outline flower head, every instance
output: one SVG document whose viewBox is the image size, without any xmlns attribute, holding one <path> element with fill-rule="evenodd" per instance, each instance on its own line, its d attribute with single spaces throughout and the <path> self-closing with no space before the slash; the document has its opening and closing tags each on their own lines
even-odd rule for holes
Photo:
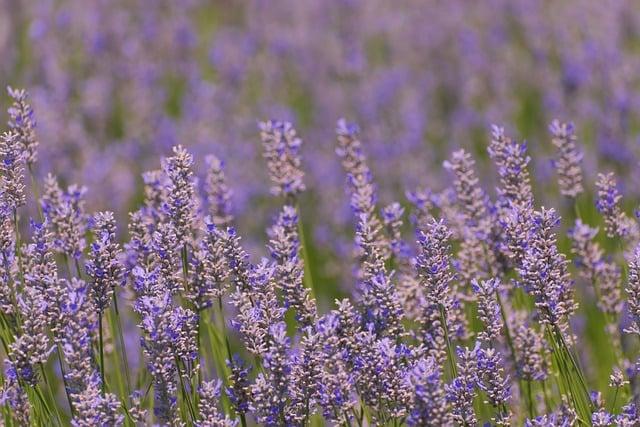
<svg viewBox="0 0 640 427">
<path fill-rule="evenodd" d="M 549 130 L 552 135 L 552 143 L 558 150 L 557 156 L 554 162 L 558 176 L 558 182 L 561 194 L 573 198 L 583 192 L 581 163 L 583 156 L 576 146 L 576 142 L 577 138 L 574 131 L 573 123 L 560 122 L 558 119 L 552 121 L 549 126 Z"/>
<path fill-rule="evenodd" d="M 305 185 L 303 181 L 304 173 L 301 168 L 301 160 L 299 152 L 302 142 L 292 124 L 288 122 L 270 120 L 265 122 L 260 123 L 260 134 L 264 149 L 264 154 L 269 170 L 270 177 L 273 182 L 271 190 L 275 195 L 282 195 L 288 197 L 295 197 L 300 193 L 305 190 Z"/>
</svg>

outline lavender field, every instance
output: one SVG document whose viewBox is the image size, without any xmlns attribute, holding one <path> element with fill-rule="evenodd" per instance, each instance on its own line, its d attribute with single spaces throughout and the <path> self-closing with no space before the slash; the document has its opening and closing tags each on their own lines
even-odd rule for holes
<svg viewBox="0 0 640 427">
<path fill-rule="evenodd" d="M 314 426 L 640 426 L 640 4 L 632 0 L 448 0 L 245 0 L 37 0 L 0 0 L 0 426 Z"/>
</svg>

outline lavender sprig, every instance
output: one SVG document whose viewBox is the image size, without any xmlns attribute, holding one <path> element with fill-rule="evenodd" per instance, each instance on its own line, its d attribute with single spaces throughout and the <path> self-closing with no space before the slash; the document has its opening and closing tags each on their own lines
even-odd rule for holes
<svg viewBox="0 0 640 427">
<path fill-rule="evenodd" d="M 578 149 L 576 145 L 577 138 L 575 134 L 573 123 L 569 123 L 561 122 L 557 119 L 552 121 L 549 126 L 549 130 L 552 135 L 552 143 L 558 150 L 557 156 L 554 163 L 558 176 L 558 182 L 561 194 L 575 199 L 583 190 L 581 165 L 583 155 Z"/>
<path fill-rule="evenodd" d="M 116 228 L 115 220 L 112 212 L 102 212 L 95 215 L 93 219 L 93 228 L 95 236 L 95 241 L 91 244 L 90 253 L 90 259 L 86 264 L 86 271 L 91 280 L 90 286 L 92 298 L 97 309 L 102 313 L 108 307 L 116 289 L 124 284 L 124 271 L 119 259 L 121 251 L 119 244 L 117 243 L 115 234 Z"/>
<path fill-rule="evenodd" d="M 10 209 L 15 210 L 26 204 L 26 196 L 24 190 L 24 153 L 17 133 L 11 132 L 5 132 L 0 137 L 0 171 L 1 175 L 0 182 L 2 186 L 1 195 L 3 201 Z"/>
<path fill-rule="evenodd" d="M 304 173 L 301 168 L 301 160 L 299 151 L 302 141 L 297 135 L 296 130 L 290 122 L 286 122 L 270 120 L 259 124 L 260 134 L 265 152 L 264 154 L 269 170 L 270 177 L 273 182 L 271 189 L 272 193 L 276 195 L 281 195 L 294 198 L 306 188 L 303 181 Z"/>
<path fill-rule="evenodd" d="M 270 241 L 268 246 L 272 257 L 276 263 L 275 272 L 277 285 L 282 289 L 285 308 L 291 308 L 295 310 L 297 320 L 304 326 L 312 325 L 317 314 L 316 313 L 315 301 L 310 298 L 310 290 L 303 285 L 303 276 L 304 272 L 303 261 L 300 256 L 300 243 L 298 235 L 298 213 L 294 207 L 286 205 L 279 215 L 275 224 L 269 229 Z"/>
<path fill-rule="evenodd" d="M 598 197 L 596 205 L 599 211 L 603 216 L 605 224 L 605 230 L 609 238 L 617 237 L 624 240 L 635 237 L 638 232 L 638 228 L 635 222 L 624 213 L 620 206 L 620 201 L 622 197 L 617 189 L 615 177 L 613 173 L 601 174 L 598 177 L 596 184 L 598 191 Z"/>
<path fill-rule="evenodd" d="M 231 204 L 232 192 L 228 186 L 226 177 L 224 171 L 224 162 L 214 155 L 210 155 L 205 158 L 208 168 L 205 183 L 205 189 L 207 202 L 210 214 L 213 224 L 223 229 L 231 225 L 233 221 L 233 217 Z"/>
<path fill-rule="evenodd" d="M 181 248 L 190 241 L 197 204 L 195 196 L 195 184 L 193 176 L 193 156 L 189 153 L 180 145 L 173 147 L 173 156 L 166 158 L 163 163 L 163 170 L 169 179 L 170 183 L 167 189 L 167 212 L 174 227 L 177 241 L 177 245 Z"/>
<path fill-rule="evenodd" d="M 8 95 L 12 98 L 13 102 L 11 106 L 8 110 L 10 120 L 8 124 L 10 129 L 16 133 L 18 141 L 22 147 L 21 152 L 24 153 L 24 160 L 30 168 L 37 160 L 39 142 L 38 141 L 35 133 L 36 121 L 33 109 L 28 101 L 29 95 L 24 89 L 15 89 L 7 86 Z"/>
</svg>

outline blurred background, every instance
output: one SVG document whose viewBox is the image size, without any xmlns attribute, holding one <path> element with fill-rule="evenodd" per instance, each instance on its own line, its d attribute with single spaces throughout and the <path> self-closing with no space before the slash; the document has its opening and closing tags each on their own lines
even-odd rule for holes
<svg viewBox="0 0 640 427">
<path fill-rule="evenodd" d="M 51 0 L 34 1 L 0 0 L 0 86 L 25 87 L 31 94 L 37 119 L 41 153 L 37 173 L 41 177 L 52 171 L 65 182 L 87 185 L 88 210 L 112 209 L 119 215 L 121 232 L 125 232 L 126 213 L 141 202 L 142 172 L 160 167 L 160 158 L 179 142 L 195 154 L 200 177 L 204 174 L 204 154 L 213 153 L 225 161 L 240 231 L 254 247 L 265 240 L 264 228 L 271 222 L 279 202 L 267 196 L 269 185 L 258 136 L 257 121 L 273 118 L 292 120 L 304 141 L 302 151 L 308 191 L 303 197 L 303 219 L 312 247 L 313 275 L 331 284 L 350 266 L 340 259 L 352 249 L 351 212 L 344 191 L 345 177 L 335 153 L 335 123 L 341 116 L 358 123 L 379 191 L 381 206 L 396 200 L 406 205 L 405 191 L 421 187 L 437 193 L 448 183 L 441 164 L 455 148 L 466 147 L 476 156 L 478 169 L 490 191 L 496 178 L 486 154 L 491 123 L 504 125 L 511 136 L 528 141 L 539 204 L 558 199 L 551 159 L 553 151 L 547 126 L 553 118 L 574 121 L 584 151 L 587 187 L 591 187 L 597 171 L 612 170 L 620 174 L 623 192 L 628 196 L 640 195 L 639 177 L 640 3 L 630 0 L 532 1 L 528 0 L 446 1 L 402 0 L 267 1 Z M 4 111 L 9 101 L 5 93 L 0 99 Z"/>
</svg>

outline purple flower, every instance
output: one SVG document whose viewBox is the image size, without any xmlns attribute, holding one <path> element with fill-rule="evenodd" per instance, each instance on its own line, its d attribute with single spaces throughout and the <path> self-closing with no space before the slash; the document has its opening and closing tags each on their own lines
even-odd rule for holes
<svg viewBox="0 0 640 427">
<path fill-rule="evenodd" d="M 548 377 L 549 371 L 548 355 L 549 349 L 548 345 L 545 340 L 544 334 L 525 322 L 520 320 L 515 324 L 513 341 L 516 359 L 516 372 L 519 378 L 529 381 L 543 381 Z"/>
<path fill-rule="evenodd" d="M 299 153 L 302 141 L 297 135 L 296 130 L 290 122 L 275 121 L 271 120 L 259 124 L 261 138 L 264 149 L 264 156 L 266 160 L 269 171 L 270 177 L 273 182 L 271 189 L 272 193 L 276 195 L 282 195 L 288 198 L 295 198 L 300 193 L 305 190 L 305 185 L 303 181 L 304 173 L 301 168 L 301 159 Z"/>
<path fill-rule="evenodd" d="M 286 334 L 286 326 L 284 322 L 276 322 L 269 327 L 268 334 L 268 347 L 263 354 L 264 372 L 259 373 L 251 389 L 252 399 L 250 407 L 260 424 L 273 427 L 281 425 L 288 425 L 294 422 L 287 410 L 290 384 L 291 363 L 288 353 L 290 345 L 290 341 Z"/>
<path fill-rule="evenodd" d="M 407 418 L 407 423 L 411 426 L 420 426 L 429 424 L 440 425 L 445 425 L 449 422 L 449 406 L 446 398 L 444 386 L 442 379 L 441 369 L 433 358 L 427 358 L 418 360 L 418 361 L 407 374 L 407 380 L 413 393 L 410 412 Z"/>
<path fill-rule="evenodd" d="M 617 189 L 615 177 L 613 173 L 604 174 L 600 173 L 596 184 L 598 191 L 598 196 L 596 204 L 597 209 L 603 216 L 605 224 L 605 230 L 609 238 L 618 237 L 624 239 L 638 235 L 638 228 L 635 222 L 627 216 L 622 210 L 620 206 L 620 201 L 622 197 Z"/>
<path fill-rule="evenodd" d="M 270 238 L 268 248 L 276 264 L 275 271 L 277 286 L 282 289 L 285 308 L 291 308 L 295 310 L 296 318 L 304 327 L 312 324 L 316 316 L 315 301 L 310 298 L 310 290 L 304 287 L 303 280 L 304 270 L 303 261 L 300 256 L 300 243 L 298 235 L 298 212 L 293 206 L 285 205 L 278 217 L 276 222 L 268 231 Z"/>
<path fill-rule="evenodd" d="M 533 236 L 522 262 L 522 266 L 518 270 L 526 291 L 535 298 L 535 305 L 539 319 L 542 324 L 554 326 L 565 332 L 568 327 L 568 320 L 576 309 L 577 306 L 573 298 L 573 283 L 569 275 L 566 257 L 557 249 L 556 236 L 553 230 L 559 223 L 559 218 L 556 214 L 554 209 L 543 209 L 533 213 Z"/>
<path fill-rule="evenodd" d="M 9 360 L 5 360 L 5 378 L 4 383 L 0 391 L 0 404 L 7 405 L 11 410 L 11 419 L 19 425 L 31 425 L 30 411 L 31 407 L 26 391 L 20 383 L 15 369 Z"/>
<path fill-rule="evenodd" d="M 479 347 L 476 354 L 477 358 L 478 380 L 478 388 L 486 394 L 487 402 L 498 409 L 498 415 L 494 421 L 501 425 L 509 425 L 510 413 L 506 408 L 511 397 L 510 382 L 509 376 L 504 374 L 504 360 L 499 352 L 492 348 L 483 349 Z"/>
<path fill-rule="evenodd" d="M 549 130 L 552 135 L 552 143 L 558 150 L 557 156 L 554 162 L 558 176 L 558 182 L 561 194 L 573 198 L 583 192 L 581 163 L 583 155 L 576 146 L 576 142 L 577 138 L 574 132 L 574 127 L 573 123 L 569 123 L 561 122 L 557 119 L 552 121 L 549 126 Z"/>
<path fill-rule="evenodd" d="M 444 162 L 444 168 L 453 173 L 454 177 L 453 185 L 461 215 L 471 234 L 482 242 L 485 242 L 490 233 L 489 201 L 486 195 L 479 185 L 479 180 L 474 169 L 475 163 L 470 154 L 463 150 L 458 150 L 453 153 L 450 160 Z"/>
<path fill-rule="evenodd" d="M 347 123 L 344 119 L 339 119 L 336 130 L 338 146 L 336 150 L 337 155 L 341 158 L 343 167 L 347 175 L 347 184 L 350 196 L 351 207 L 356 217 L 363 214 L 367 215 L 374 229 L 379 226 L 379 220 L 375 214 L 375 206 L 377 202 L 377 198 L 376 189 L 373 183 L 373 178 L 366 159 L 359 136 L 359 132 L 356 125 Z"/>
<path fill-rule="evenodd" d="M 452 234 L 442 220 L 438 221 L 434 219 L 428 226 L 427 231 L 421 231 L 418 239 L 419 251 L 415 261 L 415 265 L 423 292 L 422 313 L 420 318 L 425 344 L 429 352 L 440 364 L 446 360 L 446 347 L 445 332 L 453 333 L 457 329 L 463 329 L 460 319 L 459 305 L 454 293 L 453 283 L 455 276 L 450 261 L 450 239 Z"/>
<path fill-rule="evenodd" d="M 224 162 L 212 154 L 205 158 L 208 167 L 205 182 L 205 189 L 207 202 L 209 211 L 213 224 L 224 229 L 232 224 L 233 220 L 232 208 L 231 204 L 232 192 L 227 185 L 227 182 L 224 171 Z"/>
<path fill-rule="evenodd" d="M 242 416 L 249 411 L 249 403 L 251 398 L 250 391 L 250 385 L 248 377 L 249 371 L 245 366 L 242 360 L 239 356 L 235 355 L 231 361 L 227 360 L 227 365 L 230 369 L 229 380 L 229 386 L 226 390 L 226 393 L 230 400 L 234 410 L 238 415 Z"/>
<path fill-rule="evenodd" d="M 23 159 L 31 170 L 32 165 L 37 161 L 38 141 L 35 133 L 36 123 L 34 112 L 28 101 L 29 95 L 24 89 L 15 89 L 7 87 L 8 94 L 12 98 L 13 102 L 11 106 L 8 110 L 10 120 L 8 124 L 10 129 L 16 134 L 17 141 L 21 147 L 20 152 Z"/>
<path fill-rule="evenodd" d="M 174 227 L 178 246 L 182 248 L 185 244 L 190 243 L 195 212 L 198 204 L 196 199 L 195 184 L 193 176 L 193 156 L 189 153 L 180 145 L 173 147 L 174 155 L 163 160 L 163 171 L 169 179 L 169 184 L 167 190 L 167 213 Z"/>
<path fill-rule="evenodd" d="M 76 259 L 80 258 L 86 244 L 84 237 L 87 225 L 84 207 L 85 203 L 84 198 L 87 188 L 74 185 L 69 186 L 66 191 L 62 191 L 55 177 L 50 174 L 45 178 L 44 193 L 40 201 L 44 215 L 53 234 L 55 245 L 57 250 L 71 256 Z"/>
<path fill-rule="evenodd" d="M 452 419 L 457 423 L 464 425 L 475 425 L 477 420 L 473 406 L 473 401 L 476 395 L 476 389 L 478 385 L 478 377 L 477 348 L 471 349 L 458 347 L 456 351 L 458 358 L 458 376 L 453 379 L 452 383 L 446 385 L 446 390 L 447 400 L 450 404 Z"/>
<path fill-rule="evenodd" d="M 124 270 L 119 259 L 121 252 L 120 246 L 116 241 L 116 226 L 114 217 L 112 212 L 102 212 L 96 214 L 93 219 L 93 228 L 95 237 L 95 241 L 90 245 L 90 259 L 85 265 L 88 276 L 91 278 L 90 287 L 90 291 L 95 305 L 99 312 L 103 312 L 108 307 L 113 296 L 116 288 L 124 285 Z"/>
<path fill-rule="evenodd" d="M 624 330 L 626 332 L 640 335 L 640 245 L 638 245 L 634 251 L 633 258 L 629 263 L 628 280 L 626 290 L 628 297 L 627 303 L 629 308 L 629 312 L 632 318 L 633 324 Z"/>
<path fill-rule="evenodd" d="M 492 279 L 488 280 L 472 281 L 472 290 L 477 294 L 478 308 L 478 316 L 486 328 L 478 334 L 478 338 L 483 341 L 491 341 L 499 338 L 504 326 L 501 311 L 497 299 L 497 294 L 500 288 L 500 283 L 499 279 Z"/>
<path fill-rule="evenodd" d="M 211 217 L 205 217 L 204 235 L 200 242 L 199 247 L 193 254 L 190 271 L 191 276 L 190 280 L 191 292 L 190 298 L 198 309 L 201 310 L 211 306 L 214 300 L 221 300 L 228 287 L 228 280 L 229 273 L 224 253 L 223 243 L 216 227 L 213 223 Z"/>
<path fill-rule="evenodd" d="M 220 397 L 220 393 L 222 380 L 212 381 L 204 381 L 200 387 L 198 392 L 200 397 L 199 412 L 199 416 L 200 420 L 195 423 L 196 427 L 207 427 L 211 426 L 224 427 L 235 427 L 239 423 L 232 420 L 218 409 L 217 404 Z"/>
<path fill-rule="evenodd" d="M 5 204 L 10 208 L 14 210 L 26 204 L 26 196 L 24 190 L 24 157 L 23 148 L 20 142 L 18 133 L 12 132 L 5 132 L 0 137 L 0 171 L 2 175 L 0 179 L 2 186 L 1 196 Z"/>
<path fill-rule="evenodd" d="M 187 379 L 192 377 L 197 369 L 198 360 L 196 339 L 197 331 L 197 316 L 189 310 L 173 305 L 169 293 L 160 291 L 154 295 L 142 296 L 136 301 L 135 308 L 141 317 L 140 327 L 145 334 L 141 339 L 141 345 L 147 361 L 147 368 L 151 374 L 154 391 L 154 414 L 160 423 L 172 423 L 178 421 L 177 403 L 178 375 L 185 375 Z"/>
<path fill-rule="evenodd" d="M 598 298 L 598 306 L 603 312 L 615 317 L 620 313 L 623 304 L 620 285 L 621 279 L 621 274 L 620 270 L 613 262 L 605 260 L 603 252 L 598 243 L 594 241 L 598 232 L 598 228 L 592 228 L 577 219 L 574 227 L 570 229 L 568 234 L 572 242 L 572 251 L 576 256 L 576 263 L 580 269 L 580 273 L 583 278 L 589 282 L 594 284 Z"/>
<path fill-rule="evenodd" d="M 519 143 L 505 135 L 504 128 L 494 125 L 492 127 L 492 137 L 488 152 L 495 164 L 500 178 L 500 182 L 501 186 L 498 190 L 499 204 L 502 208 L 508 208 L 512 205 L 525 206 L 530 205 L 533 201 L 533 195 L 530 180 L 530 176 L 527 168 L 531 160 L 526 154 L 527 142 Z"/>
<path fill-rule="evenodd" d="M 607 427 L 611 425 L 614 421 L 615 417 L 604 409 L 600 409 L 592 414 L 591 418 L 591 422 L 594 427 Z"/>
</svg>

